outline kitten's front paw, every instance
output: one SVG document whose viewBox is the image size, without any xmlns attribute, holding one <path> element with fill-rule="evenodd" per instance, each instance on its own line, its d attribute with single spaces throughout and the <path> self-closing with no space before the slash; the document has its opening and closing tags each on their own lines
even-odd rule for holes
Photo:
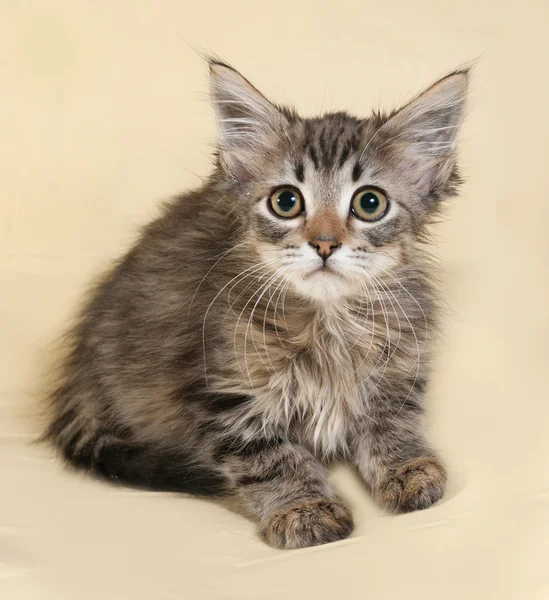
<svg viewBox="0 0 549 600">
<path fill-rule="evenodd" d="M 434 457 L 423 457 L 409 462 L 390 472 L 388 476 L 377 485 L 374 491 L 376 497 L 380 503 L 393 512 L 402 513 L 425 509 L 429 507 L 443 496 L 447 477 L 445 469 L 440 460 Z"/>
<path fill-rule="evenodd" d="M 322 498 L 300 502 L 283 508 L 271 515 L 266 525 L 261 528 L 261 534 L 268 543 L 275 547 L 285 549 L 295 549 L 324 544 L 343 539 L 349 536 L 353 529 L 353 521 L 352 516 L 348 509 L 339 501 Z"/>
</svg>

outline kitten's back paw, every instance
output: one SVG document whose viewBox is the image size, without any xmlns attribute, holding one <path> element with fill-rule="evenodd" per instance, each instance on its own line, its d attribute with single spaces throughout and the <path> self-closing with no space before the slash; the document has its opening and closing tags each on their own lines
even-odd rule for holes
<svg viewBox="0 0 549 600">
<path fill-rule="evenodd" d="M 284 549 L 295 549 L 324 544 L 344 539 L 350 535 L 354 526 L 351 513 L 340 501 L 323 498 L 298 502 L 280 509 L 270 516 L 267 522 L 261 529 L 262 536 L 272 546 Z"/>
<path fill-rule="evenodd" d="M 447 477 L 445 468 L 439 459 L 435 457 L 423 457 L 411 461 L 391 471 L 389 475 L 376 486 L 374 493 L 379 502 L 389 510 L 396 513 L 403 513 L 426 509 L 443 497 Z"/>
</svg>

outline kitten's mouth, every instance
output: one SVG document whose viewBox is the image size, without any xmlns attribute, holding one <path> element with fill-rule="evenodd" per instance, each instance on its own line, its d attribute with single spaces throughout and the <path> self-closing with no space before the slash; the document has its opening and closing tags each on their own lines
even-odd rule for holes
<svg viewBox="0 0 549 600">
<path fill-rule="evenodd" d="M 332 277 L 342 278 L 342 275 L 334 270 L 327 264 L 323 264 L 322 266 L 310 272 L 307 276 L 308 277 L 315 275 L 325 277 L 334 276 Z"/>
</svg>

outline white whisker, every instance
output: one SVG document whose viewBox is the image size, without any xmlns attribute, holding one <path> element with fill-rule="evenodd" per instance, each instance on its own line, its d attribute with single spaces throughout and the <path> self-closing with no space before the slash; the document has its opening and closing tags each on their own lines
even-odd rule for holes
<svg viewBox="0 0 549 600">
<path fill-rule="evenodd" d="M 192 307 L 193 303 L 200 288 L 209 275 L 221 261 L 224 258 L 230 253 L 238 248 L 243 246 L 244 242 L 236 245 L 231 248 L 227 251 L 221 254 L 214 264 L 206 273 L 199 283 L 191 299 L 189 306 L 188 315 Z"/>
<path fill-rule="evenodd" d="M 272 283 L 277 280 L 279 273 L 283 271 L 284 267 L 281 267 L 273 274 L 266 281 L 252 297 L 252 298 L 259 292 L 259 296 L 252 309 L 246 326 L 244 340 L 244 353 L 246 369 L 250 382 L 251 387 L 253 388 L 253 386 L 250 375 L 247 360 L 247 344 L 248 332 L 253 320 L 253 317 L 259 303 L 266 292 Z M 263 360 L 259 351 L 258 351 L 252 331 L 252 342 L 257 354 L 261 359 L 262 363 L 268 368 L 268 366 Z M 274 366 L 270 360 L 267 346 L 265 345 L 264 349 L 270 363 L 272 371 L 274 371 Z M 248 302 L 242 312 L 245 310 L 249 303 Z M 239 318 L 235 330 L 238 326 Z"/>
<path fill-rule="evenodd" d="M 202 324 L 202 342 L 204 366 L 204 372 L 206 383 L 208 382 L 206 351 L 206 338 L 205 334 L 207 318 L 212 306 L 223 291 L 234 281 L 239 279 L 247 273 L 264 267 L 264 266 L 275 262 L 275 260 L 271 261 L 266 261 L 252 266 L 239 273 L 222 287 L 210 303 L 205 313 Z"/>
</svg>

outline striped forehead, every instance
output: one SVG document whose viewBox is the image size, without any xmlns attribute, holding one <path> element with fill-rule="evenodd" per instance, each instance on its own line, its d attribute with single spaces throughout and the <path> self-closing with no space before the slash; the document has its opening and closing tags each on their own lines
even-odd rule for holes
<svg viewBox="0 0 549 600">
<path fill-rule="evenodd" d="M 321 119 L 303 120 L 299 138 L 300 142 L 292 156 L 287 159 L 286 168 L 287 181 L 292 183 L 301 190 L 305 201 L 307 214 L 311 215 L 320 210 L 333 209 L 344 218 L 348 213 L 350 200 L 354 191 L 368 176 L 369 167 L 366 158 L 362 154 L 367 138 L 369 122 L 356 120 L 345 113 L 329 115 Z"/>
<path fill-rule="evenodd" d="M 300 138 L 300 150 L 296 159 L 295 167 L 297 176 L 304 175 L 307 167 L 314 172 L 330 174 L 352 164 L 352 176 L 355 181 L 361 176 L 362 167 L 361 162 L 361 155 L 366 141 L 375 127 L 370 121 L 356 119 L 344 113 L 337 113 L 318 119 L 310 119 L 303 122 Z"/>
<path fill-rule="evenodd" d="M 308 119 L 303 121 L 300 152 L 302 159 L 307 159 L 313 169 L 320 172 L 330 172 L 342 168 L 349 159 L 354 158 L 361 147 L 366 123 L 343 113 L 337 113 L 318 119 Z M 298 162 L 296 166 L 299 172 L 301 166 Z"/>
</svg>

